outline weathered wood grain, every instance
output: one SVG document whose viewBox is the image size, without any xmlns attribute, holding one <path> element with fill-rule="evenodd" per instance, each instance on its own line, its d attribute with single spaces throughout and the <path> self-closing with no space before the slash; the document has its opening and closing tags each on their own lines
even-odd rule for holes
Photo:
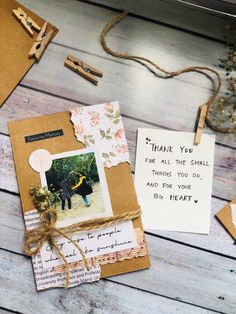
<svg viewBox="0 0 236 314">
<path fill-rule="evenodd" d="M 189 62 L 203 63 L 208 65 L 213 64 L 217 60 L 224 49 L 222 44 L 214 41 L 190 34 L 161 25 L 151 23 L 138 18 L 128 17 L 118 25 L 112 31 L 109 38 L 116 47 L 120 49 L 129 49 L 129 52 L 144 53 L 150 57 L 155 58 L 167 65 L 172 66 L 179 67 Z M 104 56 L 108 56 L 99 43 L 99 36 L 102 29 L 108 20 L 115 15 L 119 13 L 83 3 L 78 1 L 64 0 L 44 0 L 39 2 L 35 0 L 22 0 L 21 2 L 58 27 L 60 31 L 54 39 L 53 42 L 72 47 L 94 54 Z M 162 1 L 157 1 L 149 7 L 147 2 L 146 9 L 149 10 L 155 6 L 160 6 Z M 133 6 L 142 6 L 142 1 L 140 1 Z M 178 60 L 171 59 L 173 55 L 179 56 Z M 122 5 L 122 2 L 116 0 L 116 6 Z M 130 1 L 126 1 L 125 5 L 129 6 Z M 208 30 L 210 16 L 208 14 Z M 179 10 L 179 14 L 184 13 Z M 191 15 L 187 17 L 191 20 Z M 211 18 L 215 19 L 215 15 Z M 177 3 L 173 0 L 172 3 Z"/>
<path fill-rule="evenodd" d="M 67 53 L 78 53 L 72 50 L 51 45 L 39 65 L 35 66 L 25 78 L 24 84 L 78 100 L 92 104 L 110 99 L 121 99 L 123 112 L 134 117 L 142 116 L 145 120 L 162 125 L 164 120 L 167 127 L 175 122 L 182 129 L 193 129 L 198 105 L 207 100 L 210 94 L 211 83 L 197 74 L 191 74 L 175 79 L 168 80 L 158 79 L 141 66 L 128 61 L 121 61 L 110 57 L 103 51 L 98 41 L 100 31 L 105 22 L 113 13 L 103 9 L 90 6 L 78 2 L 62 1 L 54 7 L 54 1 L 46 2 L 25 2 L 25 4 L 42 13 L 46 14 L 46 17 L 54 22 L 58 21 L 61 32 L 54 38 L 55 42 L 64 45 L 69 45 L 81 50 L 80 55 L 91 63 L 100 67 L 104 73 L 104 78 L 100 80 L 98 88 L 93 86 L 64 67 L 63 62 Z M 146 56 L 173 70 L 181 67 L 195 64 L 210 65 L 214 66 L 225 52 L 221 44 L 150 23 L 129 17 L 114 29 L 109 37 L 109 41 L 113 47 Z M 73 9 L 68 20 L 64 21 L 61 15 Z M 132 35 L 127 42 L 127 32 Z M 182 110 L 173 110 L 177 106 Z M 200 88 L 194 87 L 190 84 L 196 85 Z"/>
<path fill-rule="evenodd" d="M 63 111 L 68 111 L 72 107 L 80 105 L 89 105 L 89 103 L 77 100 L 78 101 L 67 100 L 54 95 L 49 95 L 44 93 L 20 86 L 18 86 L 12 95 L 8 99 L 5 104 L 1 109 L 0 114 L 0 132 L 8 134 L 8 128 L 7 123 L 11 121 L 32 117 L 34 116 L 48 114 Z M 159 118 L 159 123 L 163 125 L 164 128 L 168 128 L 173 130 L 188 131 L 193 131 L 194 125 L 194 115 L 191 126 L 186 111 L 182 117 L 182 118 L 182 123 L 180 126 L 176 121 L 175 116 L 172 112 L 173 121 L 167 123 Z M 220 133 L 216 133 L 216 143 L 224 144 L 236 148 L 236 135 L 231 136 Z M 204 127 L 204 133 L 215 134 L 210 128 Z M 150 124 L 149 128 L 159 126 L 157 122 Z M 133 123 L 138 126 L 142 126 L 139 121 Z M 122 112 L 124 116 L 123 107 L 123 103 L 120 103 Z M 165 112 L 164 106 L 161 106 L 160 110 Z M 185 125 L 183 121 L 189 121 Z M 151 117 L 151 112 L 148 113 Z M 159 115 L 162 115 L 161 111 Z M 148 123 L 146 123 L 147 127 Z"/>
<path fill-rule="evenodd" d="M 183 243 L 210 251 L 233 257 L 236 257 L 236 252 L 235 247 L 233 244 L 233 240 L 220 224 L 214 216 L 217 211 L 225 205 L 225 202 L 214 198 L 212 198 L 211 225 L 211 230 L 209 235 L 205 235 L 176 232 L 163 231 L 153 232 L 152 233 L 162 237 L 176 241 L 179 241 Z M 23 236 L 24 226 L 19 196 L 6 193 L 0 191 L 0 198 L 1 202 L 0 207 L 0 247 L 11 250 L 15 252 L 22 253 L 23 243 Z M 12 241 L 8 240 L 12 235 Z"/>
<path fill-rule="evenodd" d="M 40 65 L 35 65 L 22 81 L 22 84 L 64 97 L 83 102 L 92 104 L 105 102 L 107 99 L 114 100 L 120 100 L 122 107 L 122 112 L 135 118 L 142 118 L 147 121 L 161 125 L 165 124 L 167 127 L 175 121 L 176 126 L 193 129 L 197 114 L 199 104 L 206 102 L 211 94 L 208 87 L 210 82 L 205 78 L 201 81 L 198 74 L 194 74 L 191 79 L 194 77 L 195 85 L 176 79 L 172 79 L 164 80 L 156 77 L 141 66 L 126 65 L 127 63 L 109 60 L 96 56 L 80 53 L 81 58 L 92 64 L 100 69 L 104 72 L 104 77 L 99 80 L 98 87 L 96 87 L 75 73 L 62 66 L 66 55 L 75 53 L 72 49 L 54 45 L 50 45 L 45 53 L 45 57 L 40 61 Z M 205 85 L 204 87 L 197 86 L 198 82 Z M 59 65 L 56 68 L 54 62 Z"/>
<path fill-rule="evenodd" d="M 171 48 L 171 52 L 167 49 L 168 53 L 179 55 L 180 60 L 173 60 L 164 53 L 164 63 L 166 60 L 168 65 L 180 66 L 183 64 L 194 61 L 203 64 L 214 64 L 224 50 L 224 46 L 220 43 L 175 30 L 166 26 L 153 24 L 138 18 L 128 17 L 123 22 L 115 28 L 109 36 L 111 40 L 119 37 L 120 42 L 115 41 L 114 44 L 119 45 L 119 48 L 124 47 L 128 44 L 129 49 L 139 49 L 139 52 L 151 53 L 150 57 L 157 57 L 158 51 L 151 49 L 159 47 L 161 53 L 163 51 L 161 47 Z M 60 28 L 59 34 L 54 38 L 53 42 L 71 47 L 78 48 L 77 40 L 79 40 L 79 49 L 88 52 L 105 56 L 107 55 L 103 50 L 98 40 L 101 30 L 109 18 L 113 17 L 116 12 L 90 5 L 78 1 L 68 0 L 44 0 L 40 2 L 29 0 L 22 0 L 21 2 L 37 12 L 45 18 L 49 20 Z M 165 0 L 162 2 L 171 2 L 176 5 L 176 1 L 170 0 Z M 115 1 L 117 6 L 123 2 Z M 130 35 L 127 42 L 127 36 L 130 30 Z M 145 5 L 149 11 L 151 6 Z M 184 50 L 181 44 L 184 42 L 185 45 Z M 179 10 L 180 15 L 184 13 Z M 135 5 L 140 5 L 141 1 Z M 156 1 L 156 5 L 161 1 Z M 208 29 L 209 27 L 209 18 L 208 20 Z"/>
<path fill-rule="evenodd" d="M 25 228 L 22 213 L 19 196 L 15 195 L 7 194 L 9 193 L 0 192 L 0 201 L 1 199 L 0 207 L 1 211 L 0 215 L 1 219 L 0 225 L 1 224 L 0 248 L 7 249 L 18 253 L 23 254 L 23 237 Z"/>
<path fill-rule="evenodd" d="M 155 237 L 146 235 L 152 266 L 149 270 L 140 271 L 135 273 L 112 277 L 110 280 L 124 284 L 132 287 L 151 292 L 155 294 L 162 295 L 217 311 L 222 311 L 228 313 L 233 313 L 236 309 L 236 302 L 235 298 L 236 286 L 235 275 L 236 277 L 235 261 L 231 259 L 205 252 Z M 9 282 L 13 283 L 14 279 L 16 273 L 21 273 L 23 278 L 31 279 L 33 285 L 34 283 L 32 277 L 31 268 L 24 272 L 22 262 L 18 269 L 15 265 L 12 265 L 7 262 L 3 272 L 11 269 L 11 272 L 5 275 L 3 283 L 6 287 L 6 278 L 10 277 Z M 6 252 L 3 252 L 4 258 L 6 260 Z M 14 241 L 12 236 L 9 242 Z M 23 282 L 18 277 L 17 281 Z M 220 297 L 224 297 L 223 301 Z"/>
<path fill-rule="evenodd" d="M 190 30 L 196 33 L 224 40 L 225 32 L 227 25 L 229 25 L 233 19 L 225 14 L 211 10 L 203 8 L 199 6 L 193 6 L 186 2 L 170 0 L 158 1 L 151 1 L 143 0 L 136 3 L 130 0 L 125 2 L 114 0 L 94 0 L 93 2 L 115 8 L 128 11 L 154 20 L 158 22 L 162 22 L 179 27 L 188 31 Z M 224 6 L 223 2 L 221 5 Z"/>
<path fill-rule="evenodd" d="M 13 311 L 1 308 L 0 307 L 0 312 L 1 314 L 5 314 L 14 313 Z"/>
<path fill-rule="evenodd" d="M 209 236 L 169 232 L 159 232 L 154 236 L 147 236 L 153 267 L 149 270 L 120 276 L 92 285 L 86 285 L 66 291 L 59 289 L 36 294 L 30 259 L 13 253 L 22 254 L 22 244 L 24 228 L 19 197 L 14 195 L 0 191 L 0 247 L 14 252 L 1 251 L 0 266 L 2 270 L 1 274 L 0 305 L 4 308 L 25 313 L 33 313 L 37 305 L 40 313 L 111 313 L 147 313 L 209 313 L 211 310 L 224 313 L 236 313 L 235 256 L 235 248 L 230 237 L 213 217 L 214 213 L 226 203 L 212 197 L 212 229 Z M 193 131 L 198 105 L 205 101 L 209 97 L 212 86 L 208 80 L 195 74 L 168 80 L 157 78 L 143 67 L 137 64 L 112 58 L 103 51 L 98 41 L 101 29 L 114 12 L 88 4 L 70 0 L 50 0 L 36 1 L 22 0 L 23 3 L 59 27 L 60 31 L 38 65 L 36 64 L 0 111 L 0 132 L 8 134 L 7 121 L 67 110 L 79 104 L 86 105 L 99 103 L 110 100 L 120 100 L 133 166 L 135 153 L 135 136 L 137 127 L 158 127 L 187 131 Z M 177 68 L 194 64 L 212 66 L 216 69 L 215 65 L 225 52 L 222 44 L 137 18 L 128 17 L 110 33 L 108 40 L 110 45 L 116 49 L 146 56 L 173 70 Z M 235 192 L 235 157 L 236 137 L 231 139 L 221 134 L 217 135 L 217 142 L 213 193 L 218 197 L 229 199 L 233 197 Z M 97 88 L 62 66 L 64 59 L 68 53 L 77 55 L 104 72 L 104 78 L 100 79 Z M 0 188 L 18 193 L 9 140 L 8 136 L 0 135 Z M 148 12 L 142 0 L 135 4 L 138 9 L 134 13 L 145 16 Z M 208 30 L 212 32 L 212 21 L 217 18 L 208 15 Z M 172 7 L 174 2 L 169 0 L 160 1 L 160 10 L 166 3 Z M 182 23 L 194 22 L 192 15 L 188 15 Z M 215 34 L 224 25 L 220 21 L 214 29 Z M 170 20 L 177 12 L 173 10 L 165 17 Z M 199 31 L 207 26 L 203 18 Z M 158 13 L 155 10 L 156 3 L 152 6 L 153 16 Z M 192 303 L 197 306 L 189 305 L 182 302 Z M 195 306 L 206 307 L 208 311 Z M 116 7 L 122 2 L 117 0 Z M 203 131 L 212 133 L 208 128 Z M 127 8 L 132 4 L 127 1 Z M 174 241 L 179 241 L 185 244 L 179 244 Z M 221 146 L 222 144 L 233 148 Z"/>
<path fill-rule="evenodd" d="M 152 266 L 149 270 L 140 272 L 138 276 L 134 273 L 125 274 L 124 276 L 113 277 L 114 281 L 122 283 L 128 282 L 130 286 L 147 289 L 151 292 L 156 292 L 161 295 L 164 293 L 169 296 L 184 301 L 204 306 L 219 312 L 232 313 L 236 313 L 236 269 L 235 260 L 225 258 L 181 245 L 167 241 L 154 237 L 147 237 Z M 191 295 L 187 296 L 188 292 Z"/>
<path fill-rule="evenodd" d="M 162 64 L 164 67 L 168 67 L 172 70 L 195 64 L 202 65 L 211 66 L 223 73 L 221 69 L 215 66 L 219 63 L 219 59 L 225 54 L 224 45 L 198 36 L 178 31 L 165 26 L 155 24 L 128 16 L 128 17 L 115 27 L 108 36 L 108 40 L 111 46 L 115 49 L 127 51 L 130 53 L 142 55 Z M 39 1 L 23 0 L 22 3 L 33 9 L 58 27 L 61 30 L 53 40 L 54 43 L 66 46 L 85 53 L 94 55 L 111 60 L 119 60 L 112 57 L 104 51 L 99 42 L 99 37 L 102 29 L 108 20 L 118 13 L 89 5 L 76 1 L 68 1 L 44 0 L 39 3 Z M 135 64 L 125 60 L 121 60 L 123 63 L 135 66 Z M 204 81 L 198 80 L 202 88 L 206 85 Z M 183 75 L 183 80 L 191 81 L 191 76 L 185 80 Z"/>
<path fill-rule="evenodd" d="M 194 7 L 198 8 L 199 5 L 202 9 L 206 8 L 208 12 L 210 11 L 214 16 L 215 11 L 216 13 L 221 12 L 223 16 L 223 14 L 227 14 L 236 15 L 236 4 L 234 0 L 213 0 L 215 1 L 209 0 L 184 0 L 182 1 L 191 5 L 192 3 Z"/>
<path fill-rule="evenodd" d="M 226 149 L 223 146 L 217 145 L 215 152 L 214 178 L 213 183 L 213 190 L 212 194 L 221 198 L 231 200 L 234 196 L 235 191 L 236 187 L 235 172 L 236 166 L 236 157 L 235 150 L 230 148 Z M 1 153 L 0 168 L 0 175 L 6 178 L 0 182 L 0 188 L 8 190 L 14 192 L 18 192 L 15 174 L 14 165 L 9 137 L 4 135 L 0 135 L 0 141 L 1 145 L 0 148 Z M 129 119 L 124 117 L 123 120 L 127 139 L 129 148 L 131 163 L 132 170 L 134 170 L 135 155 L 136 145 L 136 133 L 137 127 L 150 127 L 147 124 Z"/>
<path fill-rule="evenodd" d="M 225 31 L 228 26 L 234 24 L 234 19 L 226 15 L 219 12 L 212 12 L 199 8 L 195 8 L 191 5 L 189 5 L 180 1 L 168 0 L 161 1 L 159 0 L 154 2 L 149 0 L 150 1 L 139 0 L 136 4 L 130 0 L 125 2 L 114 0 L 96 0 L 94 1 L 90 1 L 90 4 L 101 4 L 115 9 L 124 10 L 145 18 L 150 19 L 159 23 L 165 23 L 168 25 L 176 27 L 184 30 L 207 36 L 221 40 L 225 40 Z M 67 5 L 65 5 L 65 1 L 58 1 L 58 8 L 53 7 L 52 1 L 47 1 L 43 6 L 38 4 L 37 1 L 32 2 L 28 0 L 22 0 L 21 2 L 26 5 L 35 9 L 40 15 L 44 15 L 45 19 L 50 13 L 46 13 L 45 6 L 50 9 L 54 8 L 58 12 L 69 10 Z M 70 1 L 70 4 L 73 9 L 86 8 L 91 9 L 87 4 L 79 3 L 79 4 L 74 1 Z M 68 17 L 67 15 L 67 21 L 71 21 L 72 16 Z M 93 9 L 95 7 L 91 5 Z M 111 10 L 105 10 L 109 12 Z M 58 20 L 54 19 L 58 22 Z"/>
<path fill-rule="evenodd" d="M 90 314 L 88 313 L 100 314 L 113 313 L 117 314 L 138 313 L 162 313 L 169 314 L 176 313 L 203 314 L 210 313 L 210 311 L 152 294 L 103 280 L 96 283 L 86 284 L 67 290 L 59 289 L 55 289 L 38 293 L 35 292 L 35 287 L 30 259 L 8 252 L 0 251 L 0 266 L 2 270 L 0 277 L 2 285 L 0 292 L 0 297 L 2 306 L 8 307 L 13 310 L 28 314 L 36 313 L 38 314 L 79 313 Z"/>
</svg>

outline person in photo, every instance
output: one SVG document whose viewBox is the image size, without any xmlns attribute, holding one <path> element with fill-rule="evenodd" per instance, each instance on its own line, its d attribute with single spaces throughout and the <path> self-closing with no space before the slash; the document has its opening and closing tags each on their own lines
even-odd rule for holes
<svg viewBox="0 0 236 314">
<path fill-rule="evenodd" d="M 92 189 L 91 185 L 89 185 L 86 181 L 86 176 L 82 173 L 77 173 L 73 171 L 69 174 L 75 173 L 74 174 L 78 175 L 78 179 L 79 179 L 78 183 L 74 186 L 72 188 L 73 191 L 75 191 L 75 193 L 81 195 L 83 199 L 86 206 L 88 207 L 91 205 L 88 198 L 88 195 L 93 193 L 93 189 Z"/>
<path fill-rule="evenodd" d="M 68 203 L 68 209 L 71 209 L 72 207 L 71 196 L 72 198 L 73 192 L 69 184 L 68 185 L 68 181 L 71 175 L 69 173 L 69 176 L 61 181 L 60 184 L 60 189 L 61 207 L 62 211 L 66 210 L 65 209 L 66 200 Z"/>
</svg>

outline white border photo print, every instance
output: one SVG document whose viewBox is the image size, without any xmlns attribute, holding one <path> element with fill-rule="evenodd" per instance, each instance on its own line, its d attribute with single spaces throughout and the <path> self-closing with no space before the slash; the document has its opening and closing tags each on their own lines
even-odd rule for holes
<svg viewBox="0 0 236 314">
<path fill-rule="evenodd" d="M 60 182 L 56 182 L 55 191 L 58 191 L 61 199 L 61 203 L 58 207 L 58 216 L 57 227 L 61 227 L 80 221 L 85 221 L 91 219 L 103 217 L 112 216 L 112 210 L 108 188 L 100 152 L 94 147 L 66 152 L 51 155 L 52 161 L 51 167 L 46 171 L 39 172 L 42 186 L 47 186 L 50 190 L 52 181 L 55 182 L 57 179 L 54 168 L 58 162 L 62 168 L 56 170 L 60 175 Z M 79 169 L 75 169 L 75 165 L 78 157 L 78 162 L 82 159 L 82 165 L 84 168 L 84 163 L 91 162 L 92 159 L 94 171 L 97 179 L 93 182 L 87 181 L 92 179 L 85 175 L 86 179 L 86 183 L 92 187 L 92 193 L 85 198 L 83 196 L 76 193 L 76 188 L 73 192 L 73 188 L 77 186 L 79 181 L 79 172 L 84 172 Z M 62 178 L 66 185 L 65 188 L 69 190 L 66 195 L 63 195 L 63 191 L 61 179 Z M 64 173 L 64 177 L 61 177 L 60 170 Z"/>
</svg>

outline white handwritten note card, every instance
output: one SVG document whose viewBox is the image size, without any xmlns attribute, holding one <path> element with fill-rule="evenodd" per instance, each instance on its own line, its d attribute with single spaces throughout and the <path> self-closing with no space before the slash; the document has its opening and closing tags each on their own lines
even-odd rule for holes
<svg viewBox="0 0 236 314">
<path fill-rule="evenodd" d="M 209 233 L 210 229 L 210 215 L 214 156 L 215 140 L 214 136 L 203 134 L 200 145 L 194 145 L 194 133 L 169 131 L 153 129 L 138 129 L 138 136 L 135 175 L 135 184 L 139 202 L 143 213 L 142 218 L 145 229 L 168 230 L 201 233 Z"/>
</svg>

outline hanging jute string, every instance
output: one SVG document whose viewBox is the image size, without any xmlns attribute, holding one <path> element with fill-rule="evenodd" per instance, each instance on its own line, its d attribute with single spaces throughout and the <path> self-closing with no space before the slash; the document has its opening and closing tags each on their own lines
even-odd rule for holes
<svg viewBox="0 0 236 314">
<path fill-rule="evenodd" d="M 114 224 L 134 219 L 139 217 L 141 213 L 140 208 L 137 208 L 137 210 L 109 217 L 93 219 L 69 225 L 69 226 L 59 228 L 55 227 L 57 219 L 57 214 L 56 209 L 50 208 L 40 213 L 40 226 L 34 229 L 30 230 L 26 230 L 25 234 L 24 243 L 24 250 L 25 254 L 29 256 L 33 256 L 37 254 L 40 250 L 45 242 L 49 241 L 48 242 L 58 255 L 64 262 L 66 275 L 65 288 L 68 288 L 70 279 L 69 265 L 65 257 L 61 251 L 57 243 L 55 238 L 58 236 L 62 236 L 71 242 L 76 248 L 80 253 L 84 261 L 87 270 L 90 270 L 89 264 L 83 251 L 77 243 L 70 237 L 73 233 L 81 231 L 95 230 L 101 228 L 108 227 Z"/>
<path fill-rule="evenodd" d="M 112 50 L 107 44 L 105 37 L 110 30 L 119 22 L 127 16 L 128 12 L 124 12 L 119 15 L 112 18 L 106 25 L 103 29 L 101 33 L 101 44 L 105 51 L 115 57 L 132 60 L 142 64 L 143 65 L 147 66 L 148 64 L 152 66 L 161 72 L 165 74 L 165 78 L 169 78 L 177 76 L 184 73 L 193 72 L 198 72 L 204 74 L 209 73 L 213 74 L 217 81 L 216 87 L 212 95 L 206 103 L 207 108 L 206 111 L 205 119 L 209 127 L 216 131 L 226 133 L 236 133 L 236 128 L 230 128 L 219 127 L 215 125 L 209 120 L 208 115 L 210 109 L 216 98 L 219 93 L 221 85 L 221 79 L 219 73 L 213 69 L 203 66 L 192 66 L 181 69 L 177 71 L 170 71 L 161 67 L 161 66 L 149 59 L 142 57 Z M 150 72 L 152 70 L 149 68 Z"/>
</svg>

